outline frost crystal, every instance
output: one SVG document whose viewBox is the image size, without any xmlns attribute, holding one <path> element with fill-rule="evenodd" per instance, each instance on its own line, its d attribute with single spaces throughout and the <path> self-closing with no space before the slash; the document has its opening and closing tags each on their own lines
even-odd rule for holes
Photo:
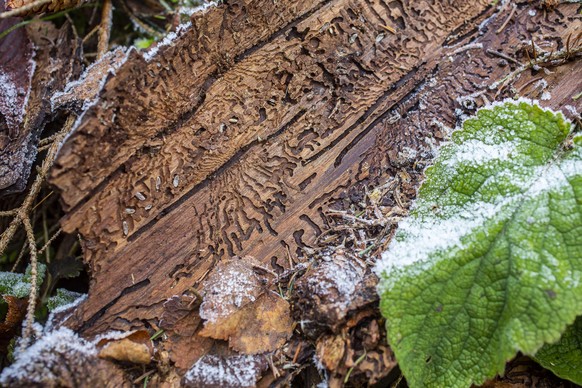
<svg viewBox="0 0 582 388">
<path fill-rule="evenodd" d="M 98 354 L 95 346 L 81 338 L 71 330 L 67 328 L 61 328 L 51 333 L 45 335 L 30 347 L 21 353 L 16 354 L 16 361 L 0 374 L 0 383 L 4 386 L 11 386 L 17 384 L 37 384 L 49 386 L 60 380 L 64 373 L 71 373 L 77 368 L 84 368 L 86 360 L 94 357 Z"/>
<path fill-rule="evenodd" d="M 79 297 L 68 304 L 60 305 L 52 310 L 48 318 L 44 328 L 44 332 L 48 333 L 54 330 L 60 323 L 65 321 L 70 315 L 75 308 L 88 298 L 86 294 L 79 294 Z M 65 312 L 72 312 L 67 315 L 62 316 Z"/>
<path fill-rule="evenodd" d="M 204 300 L 200 308 L 200 317 L 210 322 L 215 322 L 219 319 L 230 315 L 248 303 L 255 301 L 258 296 L 262 293 L 262 287 L 259 279 L 252 269 L 252 261 L 249 257 L 242 260 L 230 260 L 219 263 L 209 277 L 204 283 Z"/>
<path fill-rule="evenodd" d="M 359 283 L 363 280 L 365 269 L 357 260 L 349 260 L 340 255 L 331 256 L 323 257 L 323 261 L 315 271 L 313 275 L 309 277 L 307 283 L 311 292 L 329 306 L 337 308 L 342 311 L 349 306 Z"/>
<path fill-rule="evenodd" d="M 257 381 L 265 367 L 265 363 L 261 356 L 241 355 L 223 358 L 213 355 L 206 355 L 196 362 L 183 378 L 188 386 L 251 387 L 255 386 Z"/>
</svg>

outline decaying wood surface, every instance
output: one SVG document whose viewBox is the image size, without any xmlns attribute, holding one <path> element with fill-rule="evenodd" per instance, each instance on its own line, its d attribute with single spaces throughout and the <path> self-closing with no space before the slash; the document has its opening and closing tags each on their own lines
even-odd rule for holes
<svg viewBox="0 0 582 388">
<path fill-rule="evenodd" d="M 562 4 L 551 10 L 536 7 L 530 2 L 518 2 L 514 14 L 509 7 L 493 8 L 490 1 L 351 1 L 347 0 L 263 2 L 234 0 L 196 16 L 174 41 L 146 59 L 134 51 L 105 85 L 96 104 L 84 114 L 76 131 L 63 146 L 50 180 L 60 190 L 67 213 L 62 228 L 81 233 L 92 280 L 88 299 L 67 323 L 89 337 L 109 329 L 126 330 L 150 325 L 157 327 L 165 301 L 192 288 L 198 289 L 218 262 L 236 256 L 251 256 L 278 275 L 308 258 L 306 252 L 332 223 L 326 212 L 330 209 L 350 210 L 359 207 L 366 187 L 378 187 L 395 178 L 398 183 L 380 204 L 403 211 L 410 203 L 426 162 L 433 156 L 433 149 L 463 117 L 489 101 L 515 95 L 541 99 L 542 105 L 580 111 L 582 99 L 572 99 L 582 87 L 582 62 L 544 63 L 539 70 L 527 69 L 499 89 L 491 86 L 538 54 L 562 50 L 580 34 L 581 24 L 577 4 Z M 303 303 L 297 303 L 298 317 L 325 323 L 329 320 L 313 292 L 299 285 Z M 348 319 L 345 311 L 327 325 L 328 333 L 317 349 L 325 353 L 326 343 L 337 345 L 338 324 Z M 212 343 L 200 338 L 201 349 L 210 349 Z"/>
<path fill-rule="evenodd" d="M 0 196 L 22 191 L 26 186 L 32 165 L 36 157 L 39 138 L 46 122 L 52 120 L 50 96 L 55 92 L 63 88 L 70 79 L 77 77 L 81 70 L 79 42 L 74 38 L 71 27 L 68 22 L 59 29 L 48 23 L 36 23 L 23 28 L 17 29 L 0 41 L 0 70 L 2 77 L 0 91 L 4 98 L 0 104 Z M 9 25 L 17 23 L 12 19 L 0 20 L 0 29 L 4 31 Z M 11 79 L 12 73 L 19 74 L 21 78 L 29 75 L 30 79 Z M 10 97 L 10 88 L 14 88 L 17 95 Z M 6 108 L 3 103 L 10 104 Z"/>
</svg>

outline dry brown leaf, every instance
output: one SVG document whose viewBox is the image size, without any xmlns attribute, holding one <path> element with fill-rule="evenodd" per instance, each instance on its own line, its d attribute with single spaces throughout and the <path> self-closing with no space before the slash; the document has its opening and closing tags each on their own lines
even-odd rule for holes
<svg viewBox="0 0 582 388">
<path fill-rule="evenodd" d="M 24 115 L 24 109 L 27 102 L 30 91 L 31 81 L 34 71 L 35 64 L 33 60 L 34 52 L 34 47 L 27 34 L 25 29 L 21 28 L 11 32 L 0 40 L 0 129 L 4 132 L 4 126 L 6 126 L 7 135 L 15 135 L 18 131 L 19 124 L 21 123 Z M 0 19 L 0 31 L 4 31 L 16 24 L 20 20 L 14 18 Z M 4 11 L 3 2 L 0 2 L 0 12 Z"/>
<path fill-rule="evenodd" d="M 202 323 L 202 321 L 198 314 L 198 304 L 195 297 L 184 295 L 176 295 L 163 304 L 164 311 L 160 318 L 159 326 L 164 329 L 167 340 L 162 342 L 161 345 L 169 354 L 171 360 L 177 369 L 184 370 L 189 368 L 199 359 L 210 350 L 214 342 L 212 339 L 201 337 L 197 335 L 197 331 Z"/>
<path fill-rule="evenodd" d="M 328 370 L 335 370 L 340 364 L 344 356 L 345 352 L 345 342 L 340 335 L 335 336 L 327 336 L 320 339 L 317 343 L 317 348 L 316 352 L 319 360 Z"/>
<path fill-rule="evenodd" d="M 237 351 L 249 354 L 254 354 L 272 351 L 283 345 L 292 333 L 293 322 L 290 316 L 289 306 L 288 302 L 263 287 L 264 282 L 255 272 L 252 267 L 256 265 L 252 258 L 247 257 L 241 260 L 229 260 L 219 264 L 204 285 L 205 296 L 200 311 L 200 316 L 206 320 L 204 327 L 198 335 L 215 339 L 228 340 L 230 347 Z"/>
<path fill-rule="evenodd" d="M 355 368 L 357 371 L 366 375 L 367 383 L 371 385 L 376 384 L 390 374 L 397 365 L 394 355 L 388 345 L 380 345 L 373 351 L 367 352 L 366 356 Z"/>
<path fill-rule="evenodd" d="M 25 110 L 30 92 L 32 76 L 34 72 L 35 64 L 33 60 L 34 52 L 34 47 L 26 33 L 26 29 L 21 28 L 13 31 L 0 40 L 0 190 L 15 184 L 18 180 L 21 172 L 21 166 L 24 162 L 27 147 L 20 147 L 21 137 L 27 135 L 20 129 L 25 114 Z M 19 22 L 17 18 L 0 19 L 0 31 L 4 31 Z M 0 12 L 4 11 L 4 2 L 0 0 Z M 9 162 L 14 159 L 14 163 Z"/>
<path fill-rule="evenodd" d="M 5 117 L 7 123 L 3 123 L 3 103 L 2 90 L 7 88 L 6 84 L 0 86 L 0 196 L 24 190 L 28 181 L 29 174 L 37 153 L 37 143 L 46 123 L 53 118 L 52 108 L 50 98 L 55 91 L 63 89 L 70 79 L 77 78 L 81 70 L 81 56 L 82 50 L 79 39 L 75 37 L 73 30 L 67 21 L 58 29 L 50 22 L 38 21 L 18 30 L 0 40 L 0 73 L 4 72 L 6 66 L 11 67 L 15 59 L 22 53 L 8 50 L 8 54 L 14 57 L 11 61 L 4 61 L 3 55 L 4 45 L 8 42 L 10 50 L 17 50 L 18 46 L 6 39 L 18 31 L 27 35 L 35 48 L 34 65 L 34 74 L 29 84 L 30 89 L 25 109 L 22 113 L 25 117 L 20 121 Z M 13 109 L 12 113 L 19 109 L 20 97 L 8 102 Z M 28 70 L 25 64 L 17 64 L 22 65 L 20 77 L 24 77 Z M 5 73 L 7 77 L 12 78 L 13 74 Z M 3 21 L 0 22 L 1 31 Z M 3 126 L 11 123 L 12 126 Z"/>
<path fill-rule="evenodd" d="M 20 325 L 26 313 L 27 299 L 23 299 L 17 298 L 13 296 L 7 295 L 2 295 L 3 299 L 7 302 L 8 306 L 8 310 L 4 322 L 0 322 L 0 335 L 12 332 L 16 327 Z"/>
<path fill-rule="evenodd" d="M 130 334 L 123 338 L 113 339 L 102 339 L 97 343 L 97 347 L 102 349 L 99 352 L 98 356 L 103 359 L 109 359 L 123 362 L 127 362 L 139 364 L 150 364 L 153 353 L 153 347 L 148 332 L 144 330 L 140 330 Z"/>
<path fill-rule="evenodd" d="M 246 354 L 253 354 L 274 351 L 285 343 L 292 333 L 293 321 L 290 316 L 288 302 L 272 292 L 265 292 L 253 303 L 248 304 L 238 311 L 216 322 L 207 322 L 199 334 L 201 336 L 230 341 L 229 345 L 235 350 Z"/>
</svg>

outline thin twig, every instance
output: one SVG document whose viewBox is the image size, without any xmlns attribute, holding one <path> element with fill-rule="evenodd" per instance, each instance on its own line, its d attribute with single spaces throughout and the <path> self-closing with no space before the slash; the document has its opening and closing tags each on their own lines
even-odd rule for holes
<svg viewBox="0 0 582 388">
<path fill-rule="evenodd" d="M 62 232 L 62 228 L 59 228 L 55 233 L 45 244 L 38 252 L 38 254 L 42 254 L 50 245 Z"/>
<path fill-rule="evenodd" d="M 521 63 L 515 59 L 505 54 L 495 50 L 487 49 L 486 51 L 488 54 L 495 55 L 511 62 L 518 65 L 521 65 Z"/>
<path fill-rule="evenodd" d="M 509 22 L 512 18 L 517 8 L 517 4 L 513 4 L 512 8 L 509 15 L 501 26 L 496 32 L 496 34 L 498 34 L 502 32 L 505 28 Z"/>
<path fill-rule="evenodd" d="M 537 61 L 524 64 L 500 80 L 494 83 L 490 87 L 490 89 L 498 89 L 498 90 L 495 96 L 496 98 L 510 81 L 511 82 L 516 76 L 529 69 L 537 66 L 540 67 L 558 65 L 555 61 L 561 60 L 565 61 L 578 54 L 582 53 L 582 45 L 572 49 L 566 50 L 565 49 L 539 56 Z"/>
<path fill-rule="evenodd" d="M 359 217 L 354 216 L 342 211 L 327 211 L 326 214 L 333 216 L 340 216 L 345 219 L 363 224 L 367 226 L 386 226 L 386 224 L 394 224 L 398 223 L 401 219 L 400 217 L 386 217 L 379 219 L 366 219 Z"/>
<path fill-rule="evenodd" d="M 11 272 L 16 272 L 17 269 L 26 251 L 26 248 L 27 244 L 23 244 L 23 245 L 16 260 L 15 261 L 13 266 L 11 270 Z"/>
<path fill-rule="evenodd" d="M 0 14 L 0 18 L 6 18 L 15 16 L 19 16 L 26 13 L 31 10 L 35 8 L 52 2 L 54 0 L 37 0 L 30 3 L 14 9 L 4 12 Z"/>
<path fill-rule="evenodd" d="M 98 48 L 98 52 L 97 59 L 102 58 L 108 50 L 111 30 L 112 16 L 112 4 L 111 0 L 104 0 L 103 5 L 100 25 L 99 30 Z"/>
</svg>

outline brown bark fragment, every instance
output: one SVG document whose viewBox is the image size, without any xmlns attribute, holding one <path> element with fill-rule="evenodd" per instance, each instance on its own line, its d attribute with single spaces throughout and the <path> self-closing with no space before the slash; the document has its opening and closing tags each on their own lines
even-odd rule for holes
<svg viewBox="0 0 582 388">
<path fill-rule="evenodd" d="M 33 77 L 26 81 L 26 93 L 10 100 L 11 108 L 21 108 L 17 106 L 26 96 L 26 120 L 23 115 L 20 119 L 13 118 L 5 122 L 6 126 L 0 123 L 0 196 L 24 190 L 32 165 L 37 153 L 37 142 L 42 131 L 52 112 L 50 98 L 55 92 L 62 89 L 69 80 L 74 78 L 80 73 L 80 44 L 74 37 L 70 26 L 67 22 L 59 29 L 55 28 L 51 22 L 37 22 L 15 31 L 0 41 L 0 52 L 8 45 L 9 50 L 4 53 L 13 57 L 15 52 L 26 52 L 9 39 L 12 34 L 18 33 L 28 37 L 35 48 L 34 67 L 32 68 L 33 62 L 17 65 L 19 74 L 28 74 L 21 71 L 21 67 L 30 66 L 34 73 L 29 74 Z M 0 59 L 0 63 L 4 65 L 0 71 L 5 72 L 4 66 L 11 64 L 15 60 L 7 61 Z M 0 107 L 4 100 L 0 95 Z"/>
<path fill-rule="evenodd" d="M 30 89 L 31 80 L 34 70 L 34 64 L 32 60 L 34 53 L 34 48 L 24 29 L 16 29 L 0 40 L 0 191 L 14 185 L 19 186 L 15 190 L 22 189 L 23 182 L 19 181 L 26 162 L 26 137 L 30 135 L 20 129 Z M 14 18 L 0 19 L 0 31 L 3 31 L 18 23 L 18 19 Z M 0 5 L 0 12 L 4 11 L 3 1 Z"/>
</svg>

